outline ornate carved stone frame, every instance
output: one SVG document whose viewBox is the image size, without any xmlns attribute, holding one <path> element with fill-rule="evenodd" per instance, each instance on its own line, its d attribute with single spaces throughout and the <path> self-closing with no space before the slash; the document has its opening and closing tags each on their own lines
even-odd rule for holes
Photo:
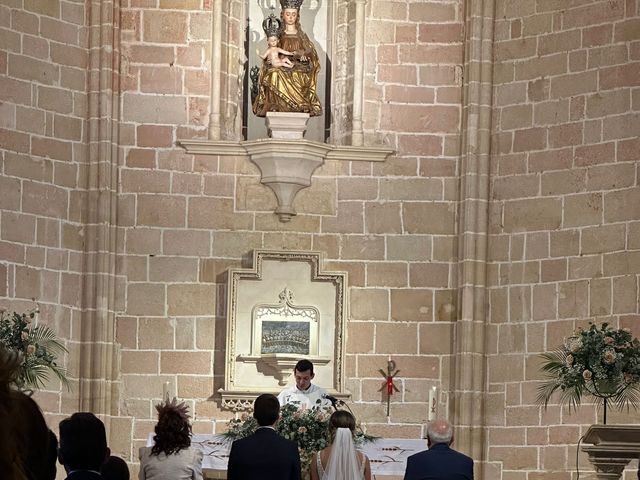
<svg viewBox="0 0 640 480">
<path fill-rule="evenodd" d="M 321 252 L 311 251 L 282 251 L 258 249 L 253 251 L 253 266 L 248 269 L 232 269 L 228 270 L 227 305 L 227 316 L 224 388 L 219 390 L 222 408 L 236 411 L 251 410 L 254 398 L 263 393 L 279 393 L 288 378 L 292 379 L 291 373 L 297 360 L 307 358 L 314 362 L 315 382 L 337 397 L 347 398 L 350 394 L 346 391 L 343 365 L 346 345 L 347 299 L 347 272 L 331 272 L 323 270 L 323 257 Z M 296 304 L 316 307 L 319 313 L 319 339 L 317 347 L 310 350 L 309 355 L 302 355 L 282 353 L 256 354 L 254 341 L 256 333 L 252 312 L 255 306 L 276 300 L 283 289 L 290 289 L 294 295 L 300 294 Z"/>
</svg>

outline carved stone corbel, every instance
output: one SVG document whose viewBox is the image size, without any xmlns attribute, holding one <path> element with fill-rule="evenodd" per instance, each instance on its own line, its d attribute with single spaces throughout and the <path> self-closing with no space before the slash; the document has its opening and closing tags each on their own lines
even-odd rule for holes
<svg viewBox="0 0 640 480">
<path fill-rule="evenodd" d="M 585 435 L 584 442 L 591 445 L 582 446 L 582 450 L 588 454 L 589 460 L 595 468 L 595 478 L 602 480 L 609 480 L 620 479 L 627 464 L 633 459 L 640 458 L 640 425 L 592 425 Z"/>
</svg>

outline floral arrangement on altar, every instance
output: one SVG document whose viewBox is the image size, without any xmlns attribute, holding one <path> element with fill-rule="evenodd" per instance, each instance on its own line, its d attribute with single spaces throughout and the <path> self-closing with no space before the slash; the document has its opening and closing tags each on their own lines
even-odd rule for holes
<svg viewBox="0 0 640 480">
<path fill-rule="evenodd" d="M 578 328 L 556 351 L 541 354 L 544 361 L 541 369 L 547 379 L 539 388 L 538 401 L 546 407 L 552 395 L 559 390 L 561 394 L 561 402 L 575 409 L 580 403 L 583 395 L 590 395 L 596 398 L 598 404 L 604 403 L 604 421 L 606 425 L 606 413 L 608 401 L 613 402 L 619 409 L 633 407 L 640 403 L 640 341 L 632 336 L 629 329 L 612 329 L 606 322 L 600 327 L 592 323 L 589 329 Z"/>
<path fill-rule="evenodd" d="M 330 407 L 314 407 L 310 409 L 301 409 L 294 402 L 281 407 L 280 418 L 274 427 L 281 436 L 297 443 L 299 448 L 302 469 L 306 471 L 309 467 L 312 454 L 329 446 L 329 435 L 328 422 L 332 412 Z M 254 433 L 258 426 L 256 420 L 251 416 L 245 413 L 241 418 L 230 420 L 228 430 L 224 435 L 231 440 L 243 438 Z M 368 435 L 359 429 L 354 438 L 356 446 L 375 440 L 375 437 Z"/>
<path fill-rule="evenodd" d="M 66 374 L 66 370 L 57 364 L 58 356 L 67 351 L 63 344 L 57 338 L 55 332 L 45 325 L 41 324 L 34 324 L 38 310 L 32 310 L 26 313 L 20 313 L 14 312 L 10 314 L 0 309 L 0 346 L 18 353 L 22 359 L 14 383 L 19 390 L 26 391 L 43 387 L 51 372 L 69 389 L 69 384 Z"/>
</svg>

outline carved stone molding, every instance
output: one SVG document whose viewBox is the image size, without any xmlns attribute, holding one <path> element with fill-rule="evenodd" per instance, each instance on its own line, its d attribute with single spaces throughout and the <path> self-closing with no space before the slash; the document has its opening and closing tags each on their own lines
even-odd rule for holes
<svg viewBox="0 0 640 480">
<path fill-rule="evenodd" d="M 246 145 L 256 141 L 233 141 L 198 139 L 184 139 L 177 141 L 178 145 L 184 148 L 187 153 L 201 155 L 226 156 L 238 156 L 249 157 Z M 314 144 L 324 146 L 328 148 L 325 158 L 328 159 L 342 161 L 357 161 L 382 162 L 395 151 L 385 146 L 351 146 L 335 145 L 305 140 L 309 144 Z M 266 142 L 277 140 L 271 139 L 257 140 L 259 141 Z"/>
<path fill-rule="evenodd" d="M 339 398 L 347 398 L 343 367 L 346 342 L 347 302 L 347 272 L 327 272 L 322 269 L 322 253 L 309 251 L 289 251 L 255 250 L 253 254 L 253 266 L 249 269 L 231 269 L 228 273 L 227 304 L 227 319 L 224 388 L 220 390 L 222 407 L 237 411 L 246 410 L 260 393 L 278 393 L 292 376 L 293 367 L 298 360 L 305 357 L 314 363 L 316 376 L 314 381 Z M 305 333 L 306 342 L 295 342 L 304 346 L 303 350 L 282 350 L 272 347 L 277 334 L 292 327 L 292 323 L 304 324 L 307 320 L 309 324 Z M 291 289 L 300 302 L 293 304 Z M 281 295 L 281 303 L 274 304 L 273 299 Z"/>
<path fill-rule="evenodd" d="M 275 211 L 282 222 L 287 222 L 296 214 L 293 204 L 296 194 L 303 188 L 310 186 L 313 172 L 324 163 L 326 155 L 330 149 L 328 145 L 301 139 L 295 140 L 273 139 L 262 139 L 246 142 L 244 146 L 252 162 L 256 164 L 261 172 L 261 183 L 269 187 L 275 194 L 278 202 L 278 206 Z"/>
<path fill-rule="evenodd" d="M 592 425 L 587 432 L 584 439 L 584 444 L 592 444 L 583 446 L 582 450 L 589 455 L 589 460 L 596 470 L 595 478 L 602 480 L 620 479 L 624 469 L 629 462 L 640 457 L 640 425 Z"/>
<path fill-rule="evenodd" d="M 338 146 L 302 139 L 290 139 L 290 136 L 277 134 L 280 138 L 269 138 L 240 142 L 194 139 L 177 141 L 189 154 L 224 156 L 244 156 L 257 165 L 261 172 L 261 183 L 269 187 L 276 195 L 278 206 L 275 211 L 282 222 L 287 222 L 296 214 L 293 204 L 295 197 L 300 190 L 311 185 L 312 173 L 324 163 L 325 159 L 344 161 L 359 161 L 382 162 L 394 151 L 382 146 L 372 147 Z M 290 133 L 296 130 L 289 125 L 283 126 Z"/>
</svg>

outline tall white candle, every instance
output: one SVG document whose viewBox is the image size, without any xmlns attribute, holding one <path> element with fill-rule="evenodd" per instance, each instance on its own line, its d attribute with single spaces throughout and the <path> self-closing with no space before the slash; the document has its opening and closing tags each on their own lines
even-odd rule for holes
<svg viewBox="0 0 640 480">
<path fill-rule="evenodd" d="M 163 383 L 163 396 L 162 394 L 163 401 L 166 400 L 168 400 L 170 396 L 170 383 L 171 382 L 167 381 Z"/>
</svg>

